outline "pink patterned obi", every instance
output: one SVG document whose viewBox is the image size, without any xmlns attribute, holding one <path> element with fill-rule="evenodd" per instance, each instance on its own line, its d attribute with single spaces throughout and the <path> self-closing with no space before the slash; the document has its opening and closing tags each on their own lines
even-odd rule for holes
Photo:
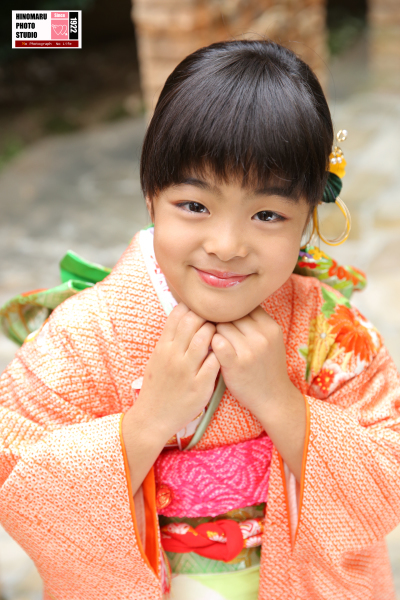
<svg viewBox="0 0 400 600">
<path fill-rule="evenodd" d="M 182 517 L 189 518 L 218 516 L 231 510 L 255 505 L 267 501 L 268 485 L 273 444 L 267 435 L 263 434 L 258 438 L 244 442 L 202 451 L 196 450 L 185 451 L 175 450 L 166 450 L 161 453 L 155 464 L 155 475 L 157 490 L 157 506 L 158 514 L 168 517 Z"/>
</svg>

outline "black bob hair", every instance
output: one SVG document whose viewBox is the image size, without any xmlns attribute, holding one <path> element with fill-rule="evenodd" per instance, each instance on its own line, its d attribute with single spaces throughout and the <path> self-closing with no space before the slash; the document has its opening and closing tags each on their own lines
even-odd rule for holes
<svg viewBox="0 0 400 600">
<path fill-rule="evenodd" d="M 303 196 L 312 208 L 322 199 L 333 140 L 333 126 L 327 102 L 317 78 L 309 66 L 290 50 L 269 40 L 236 40 L 216 43 L 199 49 L 186 57 L 169 76 L 162 90 L 143 142 L 140 170 L 141 187 L 144 194 L 152 200 L 164 189 L 172 185 L 181 183 L 188 177 L 212 175 L 216 181 L 227 183 L 231 179 L 248 189 L 264 189 L 271 185 L 281 187 L 288 196 L 298 199 Z"/>
</svg>

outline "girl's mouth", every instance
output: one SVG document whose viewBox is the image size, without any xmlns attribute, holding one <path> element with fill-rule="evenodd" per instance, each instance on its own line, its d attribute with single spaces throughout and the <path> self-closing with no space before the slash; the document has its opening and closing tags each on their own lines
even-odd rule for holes
<svg viewBox="0 0 400 600">
<path fill-rule="evenodd" d="M 194 267 L 195 270 L 198 274 L 201 280 L 211 286 L 220 288 L 224 288 L 236 286 L 246 279 L 250 275 L 240 275 L 226 276 L 226 274 L 222 277 L 218 277 L 218 276 L 208 272 L 202 271 Z"/>
</svg>

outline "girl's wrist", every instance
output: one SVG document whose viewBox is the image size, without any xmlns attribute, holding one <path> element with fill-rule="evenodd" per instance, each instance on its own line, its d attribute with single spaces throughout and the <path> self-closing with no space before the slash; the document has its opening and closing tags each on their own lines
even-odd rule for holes
<svg viewBox="0 0 400 600">
<path fill-rule="evenodd" d="M 265 395 L 263 399 L 257 403 L 252 411 L 254 415 L 264 426 L 269 423 L 274 424 L 282 420 L 290 412 L 292 407 L 304 402 L 303 395 L 290 380 L 288 384 L 280 389 Z"/>
<path fill-rule="evenodd" d="M 135 404 L 125 413 L 122 422 L 122 437 L 125 448 L 129 470 L 132 490 L 134 496 L 166 444 L 165 434 L 154 427 L 150 419 L 147 415 L 143 415 Z"/>
<path fill-rule="evenodd" d="M 166 420 L 155 415 L 150 405 L 140 393 L 136 403 L 127 411 L 125 419 L 128 416 L 128 425 L 134 430 L 136 435 L 143 439 L 143 443 L 146 443 L 145 440 L 149 439 L 150 443 L 162 449 L 175 432 L 171 432 L 171 424 Z"/>
</svg>

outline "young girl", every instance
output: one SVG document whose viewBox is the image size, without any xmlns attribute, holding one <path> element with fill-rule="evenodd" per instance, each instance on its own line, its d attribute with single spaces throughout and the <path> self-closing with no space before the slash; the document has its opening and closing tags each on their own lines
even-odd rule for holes
<svg viewBox="0 0 400 600">
<path fill-rule="evenodd" d="M 1 378 L 1 469 L 0 520 L 33 559 L 44 581 L 46 600 L 152 599 L 197 600 L 346 600 L 395 599 L 384 538 L 400 521 L 400 389 L 398 375 L 377 331 L 342 295 L 315 278 L 292 274 L 315 207 L 334 187 L 327 185 L 333 130 L 329 110 L 320 85 L 309 67 L 289 50 L 268 41 L 230 41 L 200 49 L 181 62 L 167 80 L 147 132 L 142 152 L 141 183 L 153 225 L 138 233 L 108 278 L 59 305 L 36 335 L 30 336 Z M 314 248 L 301 254 L 311 269 L 324 255 Z"/>
</svg>

